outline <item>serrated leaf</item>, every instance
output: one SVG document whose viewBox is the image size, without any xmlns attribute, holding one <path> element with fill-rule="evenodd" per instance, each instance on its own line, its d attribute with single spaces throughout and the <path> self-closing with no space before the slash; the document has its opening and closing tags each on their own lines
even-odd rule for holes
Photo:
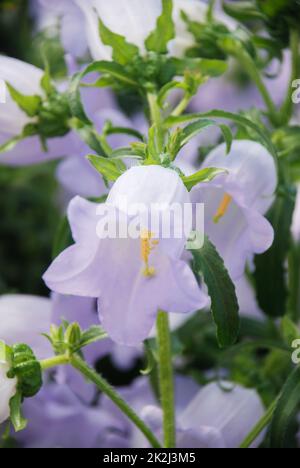
<svg viewBox="0 0 300 468">
<path fill-rule="evenodd" d="M 135 45 L 127 42 L 124 36 L 118 34 L 112 31 L 107 27 L 105 25 L 101 19 L 99 19 L 99 32 L 101 40 L 103 44 L 112 47 L 113 53 L 112 58 L 113 56 L 114 61 L 122 65 L 125 65 L 131 62 L 133 58 L 139 55 L 139 48 Z"/>
<path fill-rule="evenodd" d="M 296 367 L 288 379 L 283 388 L 278 402 L 276 407 L 271 426 L 270 434 L 271 440 L 271 448 L 285 448 L 286 437 L 290 424 L 299 409 L 300 401 L 300 367 Z"/>
<path fill-rule="evenodd" d="M 15 432 L 19 432 L 25 429 L 27 425 L 28 422 L 22 415 L 21 407 L 22 403 L 22 396 L 20 391 L 16 391 L 18 392 L 11 398 L 9 403 L 10 409 L 10 416 L 11 422 L 14 428 Z"/>
<path fill-rule="evenodd" d="M 175 37 L 175 29 L 172 16 L 173 8 L 173 0 L 162 0 L 162 14 L 158 17 L 155 30 L 151 33 L 145 41 L 146 50 L 155 52 L 161 54 L 166 54 L 168 51 L 168 45 L 169 41 Z"/>
<path fill-rule="evenodd" d="M 238 338 L 240 321 L 239 320 L 239 308 L 234 285 L 224 264 L 223 260 L 215 248 L 206 235 L 204 245 L 201 249 L 193 249 L 193 245 L 189 244 L 188 249 L 192 253 L 194 260 L 194 269 L 197 275 L 201 275 L 208 288 L 209 295 L 211 299 L 211 307 L 213 318 L 217 328 L 217 336 L 220 347 L 225 347 L 233 345 Z"/>
<path fill-rule="evenodd" d="M 295 198 L 293 194 L 288 192 L 278 195 L 267 216 L 274 229 L 274 241 L 270 249 L 265 253 L 255 257 L 255 271 L 254 275 L 256 286 L 257 296 L 260 308 L 264 311 L 265 314 L 271 317 L 279 317 L 284 315 L 285 313 L 288 294 L 286 272 L 286 261 L 291 242 L 290 230 L 295 203 Z"/>
<path fill-rule="evenodd" d="M 190 176 L 186 176 L 182 177 L 182 180 L 184 184 L 189 191 L 196 185 L 200 183 L 206 183 L 212 180 L 217 176 L 221 174 L 227 173 L 226 169 L 224 169 L 211 167 L 209 168 L 205 168 L 201 170 Z"/>
<path fill-rule="evenodd" d="M 16 103 L 29 117 L 33 117 L 36 116 L 40 108 L 42 101 L 40 96 L 34 95 L 25 95 L 21 93 L 8 83 L 6 83 L 8 89 L 11 97 Z"/>
<path fill-rule="evenodd" d="M 121 160 L 111 159 L 106 158 L 102 156 L 89 155 L 87 158 L 95 169 L 107 180 L 113 182 L 117 180 L 122 174 L 126 170 L 126 166 L 122 162 Z"/>
</svg>

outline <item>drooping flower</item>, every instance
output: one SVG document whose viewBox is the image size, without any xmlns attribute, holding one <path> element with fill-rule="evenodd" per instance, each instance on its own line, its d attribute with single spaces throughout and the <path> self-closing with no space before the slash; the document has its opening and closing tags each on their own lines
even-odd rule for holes
<svg viewBox="0 0 300 468">
<path fill-rule="evenodd" d="M 146 53 L 144 42 L 149 35 L 155 28 L 157 19 L 161 13 L 162 8 L 162 4 L 161 0 L 132 0 L 129 2 L 122 0 L 113 0 L 110 2 L 103 0 L 73 0 L 82 10 L 85 17 L 86 25 L 86 34 L 87 40 L 91 54 L 95 60 L 112 60 L 112 54 L 111 48 L 103 44 L 99 36 L 98 19 L 100 17 L 104 24 L 115 33 L 125 36 L 127 41 L 138 46 L 142 55 Z M 173 5 L 173 16 L 176 32 L 176 37 L 170 42 L 169 47 L 170 53 L 175 56 L 182 56 L 185 50 L 194 44 L 193 36 L 188 31 L 187 26 L 181 17 L 181 9 L 189 15 L 195 20 L 201 21 L 205 19 L 205 15 L 207 10 L 207 6 L 203 1 L 189 0 L 174 0 Z"/>
<path fill-rule="evenodd" d="M 195 187 L 192 191 L 192 200 L 204 202 L 205 216 L 205 231 L 218 250 L 224 260 L 233 280 L 237 280 L 243 275 L 247 260 L 251 260 L 254 254 L 260 254 L 266 251 L 273 244 L 273 228 L 264 216 L 274 200 L 273 196 L 277 183 L 276 167 L 272 157 L 265 147 L 253 141 L 241 141 L 234 141 L 230 153 L 226 156 L 226 148 L 224 144 L 217 147 L 208 155 L 203 167 L 219 167 L 227 170 L 227 174 L 222 174 L 209 183 Z"/>
<path fill-rule="evenodd" d="M 48 140 L 48 151 L 44 152 L 41 145 L 41 142 L 38 136 L 29 137 L 19 142 L 12 150 L 0 154 L 0 164 L 16 165 L 17 166 L 30 164 L 34 164 L 63 156 L 67 153 L 72 145 L 72 134 L 68 134 L 60 138 L 52 138 Z M 40 83 L 44 72 L 34 66 L 16 59 L 3 56 L 0 55 L 0 75 L 1 79 L 13 86 L 16 90 L 27 95 L 42 95 Z M 12 138 L 22 133 L 24 126 L 30 122 L 30 118 L 23 112 L 13 100 L 7 89 L 6 96 L 6 102 L 0 105 L 0 144 L 3 144 Z"/>
<path fill-rule="evenodd" d="M 174 171 L 157 166 L 136 166 L 125 172 L 116 182 L 110 192 L 105 207 L 113 207 L 114 213 L 118 213 L 118 221 L 114 215 L 111 223 L 122 232 L 133 220 L 137 221 L 141 228 L 137 237 L 133 236 L 106 236 L 105 227 L 99 221 L 107 220 L 104 214 L 97 216 L 98 205 L 76 197 L 69 205 L 68 215 L 75 244 L 63 252 L 53 263 L 45 274 L 44 279 L 49 288 L 58 293 L 98 298 L 99 314 L 102 325 L 112 339 L 120 344 L 135 345 L 144 340 L 153 326 L 159 309 L 176 313 L 186 313 L 201 309 L 207 304 L 207 298 L 201 291 L 193 274 L 188 265 L 181 260 L 186 240 L 183 231 L 181 237 L 166 238 L 156 237 L 162 233 L 154 233 L 147 230 L 147 226 L 143 225 L 145 212 L 149 213 L 154 205 L 156 215 L 169 215 L 173 204 L 177 204 L 181 207 L 190 202 L 190 197 L 178 174 Z M 144 213 L 132 213 L 132 209 L 138 205 L 144 208 Z"/>
<path fill-rule="evenodd" d="M 23 295 L 5 295 L 0 297 L 0 340 L 2 340 L 8 345 L 12 345 L 18 343 L 24 343 L 31 347 L 36 356 L 41 359 L 48 357 L 51 353 L 51 349 L 50 345 L 42 333 L 48 333 L 51 322 L 51 302 L 49 299 L 35 296 Z"/>
<path fill-rule="evenodd" d="M 255 390 L 247 389 L 238 385 L 224 383 L 222 388 L 218 383 L 212 383 L 200 388 L 189 378 L 177 376 L 175 380 L 176 434 L 178 448 L 238 448 L 247 435 L 264 414 L 264 410 L 261 400 Z M 121 391 L 125 399 L 146 422 L 160 439 L 162 438 L 162 414 L 147 379 L 141 378 L 136 380 L 132 386 Z M 143 435 L 130 423 L 126 419 L 112 403 L 105 398 L 102 404 L 114 418 L 114 425 L 102 435 L 106 443 L 105 447 L 109 448 L 110 430 L 113 434 L 116 426 L 123 438 L 121 446 L 125 446 L 129 448 L 145 447 L 149 446 Z M 252 448 L 258 447 L 264 438 L 263 434 L 253 443 Z"/>
<path fill-rule="evenodd" d="M 38 358 L 42 359 L 50 354 L 50 347 L 46 339 L 40 334 L 47 332 L 50 326 L 51 304 L 49 300 L 42 298 L 32 296 L 12 295 L 0 296 L 0 340 L 8 345 L 12 345 L 18 343 L 24 343 L 30 346 Z M 6 360 L 0 363 L 0 424 L 8 418 L 10 413 L 9 404 L 10 400 L 16 392 L 17 380 L 6 377 L 10 367 Z"/>
</svg>

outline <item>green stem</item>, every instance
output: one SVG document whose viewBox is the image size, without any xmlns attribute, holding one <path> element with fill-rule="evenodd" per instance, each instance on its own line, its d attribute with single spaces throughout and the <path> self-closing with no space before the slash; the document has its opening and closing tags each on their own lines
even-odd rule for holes
<svg viewBox="0 0 300 468">
<path fill-rule="evenodd" d="M 172 448 L 176 447 L 175 424 L 174 399 L 174 388 L 172 364 L 171 341 L 169 327 L 169 319 L 167 313 L 160 311 L 157 318 L 157 337 L 158 349 L 159 371 L 159 382 L 160 392 L 163 414 L 163 427 L 165 448 Z"/>
<path fill-rule="evenodd" d="M 293 114 L 294 104 L 293 105 L 292 95 L 294 90 L 293 87 L 293 82 L 299 77 L 300 69 L 300 58 L 299 45 L 300 35 L 298 30 L 291 30 L 290 35 L 291 62 L 291 66 L 292 70 L 291 73 L 291 77 L 288 88 L 287 95 L 281 110 L 282 120 L 283 118 L 283 124 L 287 124 L 290 120 Z"/>
<path fill-rule="evenodd" d="M 159 106 L 157 102 L 157 96 L 154 94 L 150 93 L 149 92 L 147 96 L 150 113 L 151 124 L 156 126 L 157 132 L 157 144 L 158 148 L 157 148 L 160 153 L 163 151 L 164 147 L 164 137 L 165 137 L 164 133 L 162 117 L 161 112 Z"/>
<path fill-rule="evenodd" d="M 191 100 L 191 98 L 189 94 L 186 94 L 173 111 L 171 115 L 176 117 L 179 116 L 185 111 Z"/>
<path fill-rule="evenodd" d="M 101 391 L 109 397 L 116 405 L 140 430 L 144 435 L 150 443 L 152 447 L 160 449 L 161 445 L 152 432 L 133 410 L 113 388 L 113 387 L 96 372 L 92 369 L 77 355 L 72 355 L 70 358 L 70 364 L 89 380 L 95 384 L 98 388 Z"/>
<path fill-rule="evenodd" d="M 47 370 L 51 368 L 63 365 L 66 365 L 70 363 L 70 357 L 66 355 L 59 355 L 57 356 L 51 357 L 51 358 L 40 361 L 40 364 L 43 371 Z"/>
<path fill-rule="evenodd" d="M 261 419 L 255 426 L 247 436 L 240 446 L 240 448 L 244 448 L 245 449 L 250 447 L 251 445 L 266 427 L 268 426 L 272 419 L 278 400 L 277 398 L 271 405 L 265 414 Z"/>
<path fill-rule="evenodd" d="M 264 101 L 268 111 L 270 120 L 275 126 L 279 126 L 279 121 L 280 119 L 276 107 L 270 94 L 254 62 L 248 53 L 241 49 L 232 51 L 232 53 L 247 72 L 252 80 L 253 80 L 261 95 Z"/>
</svg>

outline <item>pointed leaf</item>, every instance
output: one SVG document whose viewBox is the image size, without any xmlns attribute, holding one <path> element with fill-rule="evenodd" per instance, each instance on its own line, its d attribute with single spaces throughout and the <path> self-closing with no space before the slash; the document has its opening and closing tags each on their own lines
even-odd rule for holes
<svg viewBox="0 0 300 468">
<path fill-rule="evenodd" d="M 288 379 L 282 390 L 281 395 L 277 404 L 271 426 L 271 448 L 285 448 L 287 433 L 291 422 L 299 409 L 300 401 L 300 367 L 296 367 Z"/>
<path fill-rule="evenodd" d="M 90 155 L 87 158 L 93 166 L 106 180 L 115 182 L 122 174 L 126 170 L 126 166 L 119 160 L 109 159 L 102 156 Z"/>
<path fill-rule="evenodd" d="M 22 416 L 21 406 L 22 404 L 22 396 L 20 391 L 18 391 L 11 399 L 9 404 L 10 406 L 10 416 L 11 422 L 13 425 L 15 432 L 19 432 L 25 429 L 28 421 Z"/>
<path fill-rule="evenodd" d="M 188 250 L 190 250 L 194 258 L 194 269 L 197 274 L 203 276 L 204 282 L 206 283 L 211 300 L 211 307 L 213 318 L 217 328 L 217 336 L 220 347 L 232 346 L 236 341 L 239 333 L 239 308 L 234 285 L 224 264 L 223 260 L 218 253 L 215 247 L 206 236 L 204 246 L 200 249 L 193 249 L 193 243 L 188 243 Z"/>
<path fill-rule="evenodd" d="M 221 174 L 228 172 L 224 169 L 211 167 L 209 168 L 205 168 L 190 176 L 186 176 L 182 177 L 182 180 L 189 191 L 196 185 L 200 183 L 206 183 L 212 180 L 217 176 Z"/>
<path fill-rule="evenodd" d="M 12 99 L 16 102 L 19 107 L 30 117 L 32 117 L 36 116 L 40 108 L 42 101 L 40 96 L 35 95 L 29 96 L 30 95 L 25 95 L 16 90 L 15 88 L 8 83 L 6 83 Z"/>
<path fill-rule="evenodd" d="M 162 14 L 158 17 L 156 25 L 156 29 L 149 35 L 145 42 L 146 47 L 148 51 L 152 51 L 161 54 L 165 54 L 169 51 L 167 46 L 170 40 L 172 40 L 175 36 L 175 29 L 172 17 L 173 8 L 173 4 L 172 0 L 162 0 Z"/>
<path fill-rule="evenodd" d="M 139 55 L 139 50 L 137 46 L 129 43 L 126 41 L 125 37 L 114 32 L 105 26 L 101 19 L 99 19 L 99 31 L 101 40 L 103 44 L 112 47 L 113 53 L 112 58 L 113 56 L 114 61 L 122 65 L 125 65 L 131 62 L 135 57 Z"/>
</svg>

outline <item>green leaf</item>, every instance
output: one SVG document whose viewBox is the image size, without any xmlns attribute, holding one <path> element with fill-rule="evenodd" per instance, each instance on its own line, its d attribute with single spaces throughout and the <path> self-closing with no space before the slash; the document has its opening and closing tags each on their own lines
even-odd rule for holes
<svg viewBox="0 0 300 468">
<path fill-rule="evenodd" d="M 217 77 L 222 75 L 228 70 L 228 65 L 225 60 L 194 58 L 185 58 L 181 59 L 177 58 L 172 58 L 170 61 L 176 69 L 176 75 L 183 76 L 187 71 L 198 72 L 205 76 Z"/>
<path fill-rule="evenodd" d="M 25 95 L 16 90 L 15 88 L 8 83 L 6 83 L 12 99 L 16 102 L 19 107 L 30 117 L 33 117 L 37 115 L 41 105 L 42 101 L 40 96 L 35 95 L 29 96 L 30 95 Z"/>
<path fill-rule="evenodd" d="M 112 58 L 113 56 L 114 61 L 122 65 L 125 65 L 131 62 L 135 57 L 139 55 L 139 48 L 135 45 L 131 44 L 127 42 L 124 36 L 118 34 L 113 32 L 108 28 L 107 28 L 100 18 L 99 20 L 99 31 L 101 40 L 103 44 L 112 47 L 113 53 Z"/>
<path fill-rule="evenodd" d="M 271 440 L 271 448 L 285 448 L 287 435 L 291 422 L 299 409 L 300 401 L 300 367 L 296 367 L 288 379 L 283 388 L 278 402 L 276 407 L 271 426 L 270 434 Z"/>
<path fill-rule="evenodd" d="M 222 259 L 214 246 L 206 236 L 203 248 L 194 250 L 192 243 L 189 243 L 188 248 L 191 252 L 194 258 L 194 270 L 198 275 L 202 275 L 205 283 L 206 283 L 211 300 L 211 307 L 213 318 L 217 328 L 217 336 L 220 347 L 225 347 L 233 345 L 237 340 L 239 332 L 239 308 L 234 285 L 231 279 Z"/>
<path fill-rule="evenodd" d="M 108 337 L 107 333 L 99 326 L 92 326 L 87 330 L 83 332 L 82 333 L 81 338 L 79 344 L 79 349 L 80 349 L 89 345 L 95 342 L 99 341 Z"/>
<path fill-rule="evenodd" d="M 229 153 L 231 149 L 233 138 L 231 130 L 228 126 L 219 123 L 213 120 L 207 119 L 202 119 L 194 122 L 188 125 L 184 128 L 182 133 L 181 148 L 186 144 L 194 137 L 199 133 L 209 127 L 214 126 L 218 126 L 222 132 L 227 146 L 227 153 Z"/>
<path fill-rule="evenodd" d="M 20 391 L 18 391 L 10 400 L 9 404 L 10 408 L 10 416 L 11 422 L 13 425 L 15 432 L 19 432 L 25 429 L 27 426 L 28 421 L 22 416 L 21 408 L 22 402 L 22 395 Z"/>
<path fill-rule="evenodd" d="M 205 113 L 187 114 L 177 117 L 170 116 L 166 119 L 165 124 L 168 127 L 172 127 L 179 124 L 190 121 L 198 119 L 213 118 L 218 118 L 232 121 L 236 124 L 254 130 L 258 140 L 267 148 L 274 158 L 276 165 L 277 163 L 277 153 L 275 148 L 271 140 L 268 136 L 266 131 L 254 123 L 250 120 L 238 114 L 233 113 L 222 110 L 217 109 Z"/>
<path fill-rule="evenodd" d="M 186 176 L 182 177 L 182 180 L 186 187 L 189 191 L 196 185 L 199 183 L 204 183 L 208 182 L 212 180 L 217 176 L 221 174 L 227 173 L 226 169 L 224 169 L 211 167 L 209 168 L 205 168 L 201 170 L 190 176 Z"/>
<path fill-rule="evenodd" d="M 286 270 L 286 261 L 291 242 L 290 230 L 295 203 L 295 192 L 286 190 L 286 192 L 278 195 L 267 216 L 274 229 L 275 236 L 274 241 L 270 249 L 263 254 L 255 257 L 255 272 L 254 276 L 256 285 L 257 296 L 260 308 L 270 317 L 280 317 L 285 314 L 287 298 L 288 296 Z"/>
<path fill-rule="evenodd" d="M 70 127 L 74 129 L 80 136 L 83 141 L 94 151 L 99 154 L 106 154 L 104 150 L 100 140 L 100 136 L 97 132 L 92 123 L 86 123 L 82 121 L 75 117 L 69 121 Z"/>
<path fill-rule="evenodd" d="M 18 381 L 18 390 L 20 390 L 23 397 L 27 398 L 35 396 L 41 388 L 43 383 L 41 366 L 30 347 L 25 344 L 16 344 L 11 347 L 11 369 L 8 375 L 14 377 L 16 376 Z"/>
<path fill-rule="evenodd" d="M 145 42 L 146 49 L 160 54 L 165 54 L 169 51 L 167 46 L 170 40 L 172 40 L 175 36 L 175 29 L 172 16 L 173 8 L 173 4 L 172 0 L 162 0 L 162 14 L 158 17 L 156 25 L 156 29 L 149 35 Z"/>
<path fill-rule="evenodd" d="M 284 339 L 288 346 L 291 346 L 292 344 L 295 340 L 300 338 L 300 330 L 296 324 L 287 316 L 284 316 L 281 322 L 281 328 Z"/>
<path fill-rule="evenodd" d="M 96 61 L 87 66 L 84 70 L 73 75 L 69 86 L 68 93 L 69 103 L 72 115 L 87 125 L 91 125 L 92 123 L 85 113 L 82 103 L 80 93 L 80 88 L 81 82 L 85 76 L 91 73 L 98 72 L 107 75 L 127 84 L 134 87 L 139 87 L 139 84 L 129 76 L 125 68 L 117 63 L 106 61 Z"/>
<path fill-rule="evenodd" d="M 95 169 L 107 180 L 113 182 L 117 180 L 122 174 L 126 170 L 126 166 L 122 162 L 121 160 L 111 159 L 106 158 L 102 156 L 88 155 L 87 158 Z"/>
<path fill-rule="evenodd" d="M 233 3 L 230 3 L 223 1 L 223 7 L 225 12 L 230 16 L 240 21 L 245 21 L 261 19 L 265 19 L 265 15 L 260 12 L 255 5 L 254 2 L 248 1 L 237 1 Z"/>
</svg>

